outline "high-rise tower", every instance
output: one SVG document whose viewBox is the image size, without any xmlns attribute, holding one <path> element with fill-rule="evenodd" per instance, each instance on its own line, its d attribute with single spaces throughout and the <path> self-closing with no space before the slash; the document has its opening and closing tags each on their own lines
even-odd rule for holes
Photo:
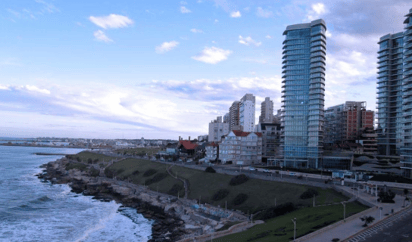
<svg viewBox="0 0 412 242">
<path fill-rule="evenodd" d="M 284 129 L 283 145 L 284 151 L 284 166 L 307 167 L 319 168 L 321 164 L 323 147 L 324 98 L 325 84 L 326 38 L 325 34 L 326 30 L 326 23 L 321 19 L 309 23 L 292 25 L 287 27 L 283 34 L 286 36 L 283 48 L 282 104 L 283 110 L 282 125 Z"/>
<path fill-rule="evenodd" d="M 378 127 L 377 131 L 378 137 L 378 149 L 380 154 L 385 155 L 399 155 L 403 141 L 402 128 L 402 90 L 403 68 L 403 32 L 386 35 L 380 38 L 379 42 L 378 61 L 378 69 L 377 102 L 378 113 L 377 117 L 378 123 Z"/>
<path fill-rule="evenodd" d="M 402 162 L 403 175 L 408 178 L 412 178 L 412 9 L 410 9 L 408 14 L 405 16 L 406 18 L 404 22 L 405 26 L 404 36 L 403 41 L 403 80 L 402 93 L 403 91 L 403 100 L 402 104 L 403 121 L 404 134 L 403 147 L 401 151 L 401 155 L 405 158 Z"/>
</svg>

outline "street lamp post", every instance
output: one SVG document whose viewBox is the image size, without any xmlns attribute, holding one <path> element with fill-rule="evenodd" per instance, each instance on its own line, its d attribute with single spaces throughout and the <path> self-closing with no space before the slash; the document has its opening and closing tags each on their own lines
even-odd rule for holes
<svg viewBox="0 0 412 242">
<path fill-rule="evenodd" d="M 381 207 L 379 208 L 380 212 L 380 221 L 382 218 L 382 213 L 383 207 Z"/>
<path fill-rule="evenodd" d="M 293 224 L 294 222 L 294 240 L 293 241 L 295 242 L 296 236 L 296 218 L 294 218 L 295 219 L 292 219 Z"/>
<path fill-rule="evenodd" d="M 344 222 L 345 222 L 346 216 L 346 203 L 345 202 L 341 202 L 342 206 L 343 204 L 344 209 L 343 218 L 344 218 Z"/>
</svg>

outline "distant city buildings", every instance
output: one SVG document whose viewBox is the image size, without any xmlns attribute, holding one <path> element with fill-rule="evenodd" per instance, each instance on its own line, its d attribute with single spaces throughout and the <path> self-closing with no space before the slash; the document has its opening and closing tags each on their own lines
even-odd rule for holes
<svg viewBox="0 0 412 242">
<path fill-rule="evenodd" d="M 286 36 L 283 48 L 282 104 L 283 110 L 282 124 L 284 131 L 283 143 L 284 165 L 294 167 L 307 167 L 318 168 L 322 159 L 323 141 L 324 100 L 326 61 L 326 23 L 320 19 L 309 23 L 292 25 L 287 27 L 283 34 Z"/>
<path fill-rule="evenodd" d="M 324 138 L 324 142 L 325 146 L 331 146 L 339 144 L 348 143 L 356 143 L 356 140 L 360 139 L 361 135 L 366 128 L 374 128 L 374 112 L 370 110 L 366 110 L 366 102 L 348 101 L 342 104 L 327 108 L 325 111 Z"/>
</svg>

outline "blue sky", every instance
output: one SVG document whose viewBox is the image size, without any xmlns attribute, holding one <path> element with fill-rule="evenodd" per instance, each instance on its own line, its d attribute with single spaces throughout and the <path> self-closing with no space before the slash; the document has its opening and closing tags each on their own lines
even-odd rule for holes
<svg viewBox="0 0 412 242">
<path fill-rule="evenodd" d="M 104 138 L 175 138 L 179 136 L 195 136 L 207 133 L 208 122 L 218 115 L 225 115 L 232 101 L 240 99 L 245 93 L 252 93 L 257 96 L 256 119 L 260 111 L 260 102 L 269 97 L 274 100 L 275 109 L 280 108 L 282 34 L 287 25 L 306 22 L 319 18 L 326 20 L 328 28 L 326 86 L 326 107 L 342 103 L 346 101 L 367 101 L 369 109 L 376 109 L 376 57 L 378 38 L 385 34 L 402 31 L 403 17 L 412 6 L 409 1 L 384 1 L 380 0 L 346 1 L 267 1 L 202 0 L 188 1 L 118 1 L 2 0 L 0 11 L 0 136 L 17 136 L 21 137 L 44 136 Z"/>
</svg>

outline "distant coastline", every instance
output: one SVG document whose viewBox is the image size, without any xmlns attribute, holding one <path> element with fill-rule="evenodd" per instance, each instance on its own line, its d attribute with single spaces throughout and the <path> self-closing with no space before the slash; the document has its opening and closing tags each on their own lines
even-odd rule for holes
<svg viewBox="0 0 412 242">
<path fill-rule="evenodd" d="M 60 146 L 44 145 L 40 145 L 24 143 L 18 144 L 20 143 L 0 143 L 0 146 L 13 146 L 30 147 L 36 147 L 53 148 L 69 148 L 82 149 L 86 149 L 89 147 L 81 146 Z"/>
</svg>

